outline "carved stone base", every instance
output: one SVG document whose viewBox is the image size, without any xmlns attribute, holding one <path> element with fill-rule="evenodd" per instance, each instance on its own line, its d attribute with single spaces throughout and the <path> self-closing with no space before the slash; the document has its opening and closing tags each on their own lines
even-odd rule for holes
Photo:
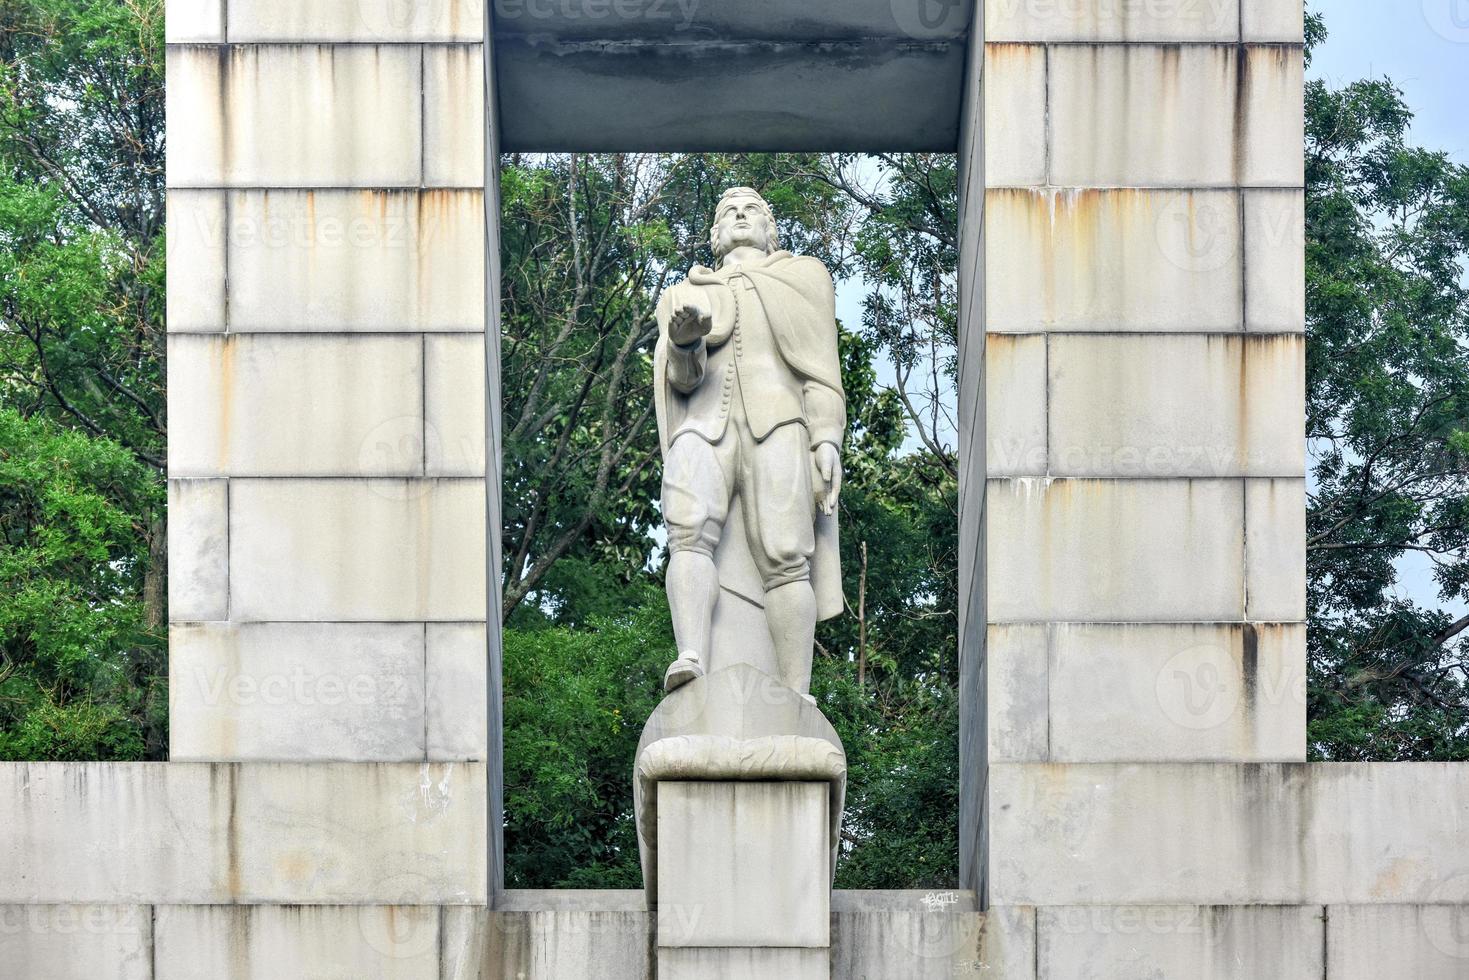
<svg viewBox="0 0 1469 980">
<path fill-rule="evenodd" d="M 813 703 L 755 668 L 742 664 L 693 680 L 665 698 L 644 729 L 635 767 L 635 803 L 648 905 L 656 910 L 659 977 L 717 978 L 776 977 L 815 980 L 829 976 L 830 892 L 845 787 L 846 761 L 838 736 Z"/>
</svg>

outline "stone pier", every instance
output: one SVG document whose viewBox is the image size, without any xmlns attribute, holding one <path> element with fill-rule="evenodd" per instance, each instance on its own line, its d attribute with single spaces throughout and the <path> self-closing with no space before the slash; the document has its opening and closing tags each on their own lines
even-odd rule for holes
<svg viewBox="0 0 1469 980">
<path fill-rule="evenodd" d="M 1469 766 L 1305 764 L 1302 16 L 1300 0 L 1209 0 L 1177 3 L 873 0 L 691 4 L 434 0 L 168 0 L 171 763 L 0 764 L 0 973 L 51 980 L 267 980 L 548 980 L 701 976 L 710 955 L 788 974 L 856 978 L 1458 980 L 1469 973 Z M 654 893 L 505 891 L 500 830 L 498 152 L 512 150 L 953 150 L 960 165 L 961 880 L 953 892 L 829 892 L 833 784 L 809 758 L 778 778 L 684 778 L 671 755 L 656 767 Z M 706 104 L 743 101 L 740 127 L 711 127 Z M 672 847 L 659 821 L 683 813 L 686 832 Z M 795 705 L 790 736 L 820 738 Z M 676 919 L 664 912 L 691 904 L 715 914 Z"/>
</svg>

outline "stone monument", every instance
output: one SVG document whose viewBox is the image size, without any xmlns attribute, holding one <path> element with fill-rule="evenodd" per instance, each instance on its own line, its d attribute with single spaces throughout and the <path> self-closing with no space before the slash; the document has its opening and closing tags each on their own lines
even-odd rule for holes
<svg viewBox="0 0 1469 980">
<path fill-rule="evenodd" d="M 717 268 L 697 267 L 662 295 L 657 311 L 659 338 L 655 353 L 655 400 L 665 466 L 662 505 L 669 540 L 668 594 L 679 655 L 664 676 L 669 692 L 710 670 L 738 661 L 751 663 L 808 697 L 815 624 L 842 611 L 836 516 L 842 477 L 840 452 L 846 428 L 845 398 L 841 383 L 832 279 L 821 261 L 779 250 L 775 219 L 766 201 L 752 188 L 734 187 L 724 193 L 717 206 L 710 242 Z M 750 609 L 763 609 L 764 631 Z"/>
<path fill-rule="evenodd" d="M 668 592 L 678 653 L 663 679 L 668 695 L 643 730 L 635 766 L 635 796 L 646 893 L 656 918 L 658 972 L 663 978 L 829 977 L 831 885 L 845 788 L 846 762 L 840 740 L 809 694 L 815 624 L 842 611 L 836 516 L 842 477 L 840 451 L 846 426 L 831 278 L 821 261 L 779 250 L 774 214 L 756 190 L 737 186 L 722 194 L 710 236 L 717 268 L 696 267 L 660 298 L 654 392 L 665 464 L 662 501 L 669 547 Z"/>
</svg>

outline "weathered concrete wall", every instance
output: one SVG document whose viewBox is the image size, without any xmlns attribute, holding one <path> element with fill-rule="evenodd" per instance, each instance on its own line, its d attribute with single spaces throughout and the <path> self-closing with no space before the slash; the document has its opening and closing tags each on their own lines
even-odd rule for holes
<svg viewBox="0 0 1469 980">
<path fill-rule="evenodd" d="M 995 838 L 1007 844 L 992 860 L 992 894 L 999 903 L 1048 905 L 1469 903 L 1469 765 L 1426 763 L 1334 764 L 1158 764 L 993 764 L 991 770 L 991 813 Z"/>
<path fill-rule="evenodd" d="M 961 273 L 983 283 L 985 588 L 990 900 L 1001 903 L 1133 902 L 1101 885 L 1083 897 L 1068 893 L 1023 837 L 1047 818 L 1032 807 L 1049 799 L 1042 788 L 1016 798 L 1017 772 L 1094 785 L 1105 771 L 1056 764 L 1138 763 L 1158 781 L 1158 806 L 1175 814 L 1194 770 L 1165 762 L 1297 762 L 1305 759 L 1304 329 L 1301 8 L 1296 0 L 1225 0 L 1204 4 L 1041 4 L 991 0 L 985 6 L 983 177 L 984 196 L 982 259 Z M 1017 867 L 1058 890 L 1042 896 L 1016 886 Z M 1176 901 L 1228 902 L 1231 892 L 1204 889 Z M 1075 806 L 1138 819 L 1101 797 Z"/>
<path fill-rule="evenodd" d="M 196 980 L 271 980 L 278 977 L 310 977 L 314 980 L 566 980 L 589 977 L 651 980 L 651 920 L 636 892 L 510 892 L 502 909 L 413 906 L 338 906 L 296 907 L 0 905 L 0 959 L 14 975 L 32 980 Z M 964 906 L 973 899 L 961 893 L 957 910 L 936 893 L 835 893 L 830 964 L 832 980 L 998 978 L 1005 980 L 1136 980 L 1140 977 L 1203 980 L 1461 980 L 1469 963 L 1469 905 L 1125 906 L 994 907 L 984 915 Z"/>
<path fill-rule="evenodd" d="M 653 980 L 653 915 L 644 909 L 641 892 L 511 892 L 494 912 L 474 907 L 350 905 L 301 907 L 0 905 L 0 958 L 24 966 L 27 980 L 92 980 L 104 976 L 135 980 L 271 980 L 282 977 L 322 980 Z M 836 892 L 832 902 L 830 969 L 833 980 L 891 977 L 906 980 L 946 980 L 969 976 L 1033 977 L 1035 913 L 1025 908 L 981 916 L 968 893 Z"/>
<path fill-rule="evenodd" d="M 484 903 L 486 894 L 486 820 L 484 767 L 470 764 L 127 764 L 13 763 L 0 767 L 0 903 L 203 904 Z"/>
<path fill-rule="evenodd" d="M 480 0 L 423 3 L 247 0 L 203 4 L 181 0 L 168 4 L 169 244 L 172 758 L 183 760 L 482 761 L 487 759 L 487 575 L 486 407 L 485 12 Z"/>
</svg>

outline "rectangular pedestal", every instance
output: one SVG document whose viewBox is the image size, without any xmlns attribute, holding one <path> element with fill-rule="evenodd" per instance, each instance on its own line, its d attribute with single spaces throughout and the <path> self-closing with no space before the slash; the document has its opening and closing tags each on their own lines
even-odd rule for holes
<svg viewBox="0 0 1469 980">
<path fill-rule="evenodd" d="M 667 947 L 827 948 L 830 941 L 829 786 L 818 782 L 661 782 L 657 794 L 658 946 Z"/>
<path fill-rule="evenodd" d="M 779 980 L 828 980 L 830 975 L 829 950 L 813 948 L 781 948 L 728 947 L 724 948 L 659 948 L 658 953 L 658 980 Z"/>
</svg>

